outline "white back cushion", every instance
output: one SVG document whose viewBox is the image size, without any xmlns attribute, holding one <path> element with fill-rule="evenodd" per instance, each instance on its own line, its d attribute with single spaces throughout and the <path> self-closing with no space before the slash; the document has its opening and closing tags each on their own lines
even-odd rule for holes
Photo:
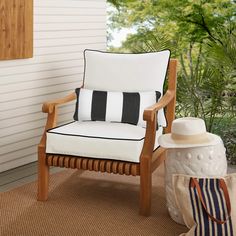
<svg viewBox="0 0 236 236">
<path fill-rule="evenodd" d="M 137 54 L 110 53 L 91 50 L 84 50 L 85 60 L 84 88 L 97 90 L 114 91 L 132 92 L 143 91 L 160 91 L 162 95 L 163 86 L 167 71 L 168 64 L 170 56 L 170 51 L 168 50 L 158 52 Z"/>
<path fill-rule="evenodd" d="M 85 61 L 84 82 L 84 88 L 88 89 L 106 91 L 134 92 L 149 91 L 159 91 L 163 96 L 163 88 L 164 82 L 167 72 L 168 65 L 170 57 L 170 51 L 166 50 L 158 52 L 136 54 L 114 53 L 104 52 L 86 49 L 84 52 Z M 158 112 L 158 125 L 161 126 L 166 127 L 167 124 L 163 109 Z"/>
</svg>

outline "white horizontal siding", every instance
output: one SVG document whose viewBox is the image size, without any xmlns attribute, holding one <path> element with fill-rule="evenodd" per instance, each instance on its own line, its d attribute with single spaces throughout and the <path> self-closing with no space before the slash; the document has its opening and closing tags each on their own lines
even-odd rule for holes
<svg viewBox="0 0 236 236">
<path fill-rule="evenodd" d="M 17 73 L 17 77 L 11 75 L 5 76 L 1 76 L 0 85 L 0 86 L 18 83 L 33 81 L 38 80 L 48 79 L 52 78 L 56 78 L 64 76 L 73 75 L 83 73 L 83 66 L 78 66 L 76 67 L 63 68 L 55 69 L 50 70 L 50 74 L 48 71 L 44 71 L 38 72 L 40 71 L 28 73 L 20 73 L 22 74 Z M 16 68 L 16 66 L 12 66 L 15 68 Z"/>
<path fill-rule="evenodd" d="M 93 30 L 82 30 L 70 31 L 66 32 L 66 35 L 64 31 L 59 31 L 53 32 L 53 31 L 45 33 L 41 31 L 37 32 L 34 33 L 34 38 L 35 40 L 44 39 L 42 40 L 53 38 L 51 39 L 70 38 L 78 38 L 87 37 L 102 36 L 106 33 L 106 29 L 95 29 Z"/>
<path fill-rule="evenodd" d="M 103 29 L 104 27 L 104 23 L 100 22 L 92 22 L 86 23 L 88 22 L 82 23 L 77 23 L 71 22 L 73 23 L 59 23 L 61 24 L 50 23 L 46 24 L 42 23 L 36 23 L 34 24 L 35 30 L 35 32 L 42 31 L 46 32 L 49 31 L 63 31 L 64 29 L 65 33 L 67 31 L 76 30 L 79 28 L 80 30 L 84 30 Z"/>
<path fill-rule="evenodd" d="M 55 9 L 56 8 L 62 8 L 66 10 L 66 8 L 81 8 L 79 9 L 86 8 L 105 9 L 106 7 L 106 2 L 101 0 L 87 1 L 89 0 L 34 0 L 34 5 L 36 8 L 39 7 L 46 7 Z"/>
<path fill-rule="evenodd" d="M 0 61 L 0 168 L 0 172 L 35 161 L 37 157 L 37 147 L 45 126 L 46 119 L 46 115 L 41 112 L 42 103 L 46 101 L 64 96 L 72 92 L 77 87 L 81 85 L 83 77 L 83 50 L 87 48 L 105 50 L 106 48 L 106 4 L 105 0 L 34 0 L 34 57 L 30 59 Z M 63 123 L 72 121 L 75 103 L 71 102 L 59 108 L 59 123 Z"/>
<path fill-rule="evenodd" d="M 56 15 L 36 15 L 34 18 L 34 24 L 40 24 L 59 23 L 86 23 L 93 22 L 91 23 L 98 22 L 104 23 L 104 16 L 102 15 L 81 15 L 83 16 L 77 15 L 64 15 L 60 17 L 59 17 Z"/>
<path fill-rule="evenodd" d="M 65 12 L 65 9 L 63 8 L 55 6 L 52 11 L 52 9 L 48 7 L 44 7 L 40 6 L 42 7 L 36 7 L 34 10 L 34 16 L 69 16 L 104 16 L 104 8 L 67 8 Z"/>
<path fill-rule="evenodd" d="M 42 103 L 45 101 L 57 98 L 68 95 L 69 92 L 70 94 L 72 90 L 70 89 L 68 90 L 58 91 L 55 93 L 45 94 L 41 96 L 36 96 L 23 99 L 14 100 L 16 99 L 14 99 L 8 102 L 6 102 L 2 103 L 1 107 L 3 107 L 6 112 L 7 112 L 14 109 L 14 110 L 18 108 L 24 108 L 28 106 L 35 105 L 41 105 L 42 107 Z M 4 108 L 3 106 L 4 104 Z"/>
<path fill-rule="evenodd" d="M 36 85 L 38 89 L 39 88 L 43 88 L 52 85 L 57 85 L 66 83 L 82 81 L 83 77 L 83 73 L 79 74 L 80 73 L 73 75 L 60 76 L 55 78 L 55 77 L 44 79 L 32 81 L 24 81 L 19 84 L 16 84 L 14 83 L 1 86 L 0 91 L 0 96 L 1 98 L 1 94 L 5 95 L 10 93 L 5 93 L 7 87 L 11 93 L 14 93 L 13 96 L 15 96 L 15 91 L 16 92 L 25 90 L 26 87 L 28 91 L 30 89 L 35 89 Z"/>
<path fill-rule="evenodd" d="M 22 158 L 11 160 L 10 160 L 7 162 L 1 164 L 1 169 L 2 171 L 7 170 L 14 168 L 13 166 L 16 166 L 14 167 L 25 165 L 26 163 L 30 163 L 35 161 L 36 159 L 37 161 L 37 154 L 35 153 L 36 154 L 31 154 L 27 156 L 25 156 Z"/>
</svg>

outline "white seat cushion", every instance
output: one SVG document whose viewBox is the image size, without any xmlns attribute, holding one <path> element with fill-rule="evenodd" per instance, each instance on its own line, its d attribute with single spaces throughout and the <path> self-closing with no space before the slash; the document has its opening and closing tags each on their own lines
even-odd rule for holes
<svg viewBox="0 0 236 236">
<path fill-rule="evenodd" d="M 133 125 L 120 123 L 112 123 L 100 121 L 94 121 L 80 122 L 76 121 L 71 123 L 60 126 L 50 130 L 48 130 L 47 134 L 46 153 L 68 155 L 84 157 L 119 160 L 139 163 L 145 135 L 145 128 Z M 161 127 L 157 130 L 155 147 L 156 149 L 159 145 L 157 141 L 159 136 L 163 133 Z"/>
</svg>

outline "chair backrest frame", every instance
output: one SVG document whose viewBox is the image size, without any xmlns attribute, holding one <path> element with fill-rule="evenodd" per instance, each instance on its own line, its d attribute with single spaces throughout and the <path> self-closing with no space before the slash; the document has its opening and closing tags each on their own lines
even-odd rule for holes
<svg viewBox="0 0 236 236">
<path fill-rule="evenodd" d="M 173 100 L 167 105 L 165 115 L 166 113 L 167 126 L 165 129 L 165 133 L 170 133 L 171 131 L 171 127 L 172 123 L 175 118 L 175 114 L 176 98 L 177 80 L 177 63 L 178 65 L 177 59 L 170 59 L 168 70 L 168 74 L 167 78 L 168 82 L 168 90 L 173 91 L 175 95 Z"/>
</svg>

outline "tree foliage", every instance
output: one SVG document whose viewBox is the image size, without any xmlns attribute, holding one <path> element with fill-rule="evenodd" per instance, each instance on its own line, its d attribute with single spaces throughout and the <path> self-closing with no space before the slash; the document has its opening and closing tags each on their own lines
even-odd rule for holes
<svg viewBox="0 0 236 236">
<path fill-rule="evenodd" d="M 232 131 L 232 125 L 236 126 L 236 15 L 236 5 L 235 1 L 229 0 L 177 0 L 173 1 L 165 0 L 143 0 L 137 1 L 127 0 L 115 1 L 111 1 L 117 10 L 110 15 L 111 28 L 119 29 L 125 27 L 136 28 L 136 33 L 128 36 L 119 51 L 141 52 L 156 51 L 168 48 L 172 50 L 172 57 L 177 57 L 179 61 L 180 66 L 178 74 L 177 114 L 180 116 L 194 116 L 203 118 L 206 122 L 208 131 L 220 134 L 225 140 L 225 144 L 229 146 L 229 150 L 235 150 L 236 144 L 236 135 Z M 236 160 L 235 152 L 230 155 Z M 229 136 L 231 142 L 227 142 Z"/>
<path fill-rule="evenodd" d="M 224 26 L 234 24 L 236 15 L 236 5 L 234 1 L 230 0 L 212 0 L 208 1 L 198 0 L 177 0 L 173 1 L 165 0 L 146 0 L 134 1 L 126 0 L 118 1 L 114 0 L 110 2 L 114 3 L 118 10 L 116 14 L 111 15 L 111 20 L 112 22 L 111 27 L 115 28 L 128 27 L 135 27 L 139 32 L 147 30 L 147 29 L 157 31 L 161 34 L 165 34 L 178 41 L 185 42 L 193 41 L 194 42 L 201 42 L 207 38 L 216 41 L 221 41 L 221 39 L 214 34 L 219 27 L 226 27 Z"/>
</svg>

